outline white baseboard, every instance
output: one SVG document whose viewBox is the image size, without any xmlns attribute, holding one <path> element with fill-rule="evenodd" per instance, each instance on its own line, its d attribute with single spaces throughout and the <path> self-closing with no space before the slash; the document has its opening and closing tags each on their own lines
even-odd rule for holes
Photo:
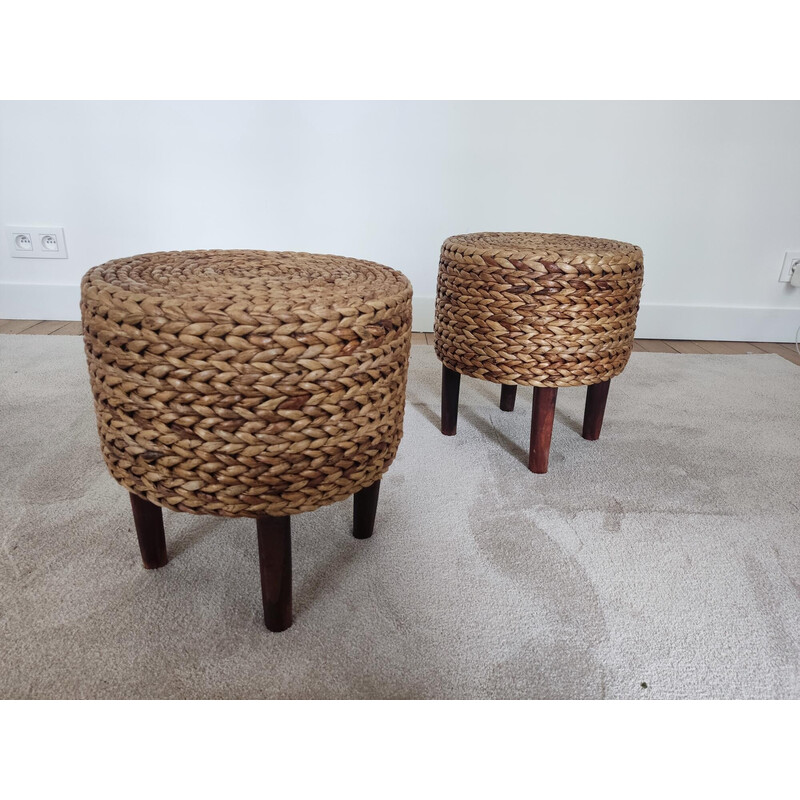
<svg viewBox="0 0 800 800">
<path fill-rule="evenodd" d="M 40 284 L 0 283 L 0 319 L 22 319 L 75 321 L 80 319 L 80 287 L 76 285 Z"/>
<path fill-rule="evenodd" d="M 800 319 L 800 309 L 649 304 L 642 306 L 639 313 L 636 334 L 638 338 L 661 339 L 686 339 L 732 341 L 758 341 L 793 342 Z M 79 305 L 80 287 L 73 285 L 0 283 L 0 319 L 78 320 L 80 316 Z M 413 329 L 417 331 L 433 331 L 435 297 L 418 295 L 413 297 Z"/>
<path fill-rule="evenodd" d="M 714 306 L 670 305 L 651 304 L 641 306 L 637 320 L 636 337 L 648 339 L 680 339 L 730 341 L 794 342 L 796 330 L 800 324 L 800 309 Z"/>
</svg>

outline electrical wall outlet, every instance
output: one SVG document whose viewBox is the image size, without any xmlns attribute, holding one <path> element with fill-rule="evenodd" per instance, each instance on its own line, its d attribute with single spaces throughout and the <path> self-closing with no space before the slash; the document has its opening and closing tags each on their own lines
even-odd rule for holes
<svg viewBox="0 0 800 800">
<path fill-rule="evenodd" d="M 18 258 L 53 259 L 68 259 L 63 228 L 24 226 L 6 226 L 5 230 L 10 256 Z"/>
<path fill-rule="evenodd" d="M 779 279 L 780 282 L 790 282 L 794 285 L 797 285 L 796 281 L 800 275 L 800 251 L 790 251 L 785 253 L 784 259 Z"/>
</svg>

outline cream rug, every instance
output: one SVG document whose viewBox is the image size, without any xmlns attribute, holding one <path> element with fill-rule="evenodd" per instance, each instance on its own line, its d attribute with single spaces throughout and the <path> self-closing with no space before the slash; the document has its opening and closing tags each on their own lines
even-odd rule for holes
<svg viewBox="0 0 800 800">
<path fill-rule="evenodd" d="M 534 476 L 525 467 L 532 390 L 521 388 L 513 415 L 498 410 L 499 387 L 463 378 L 458 436 L 449 439 L 438 434 L 439 367 L 431 347 L 413 348 L 404 442 L 383 483 L 374 538 L 361 542 L 350 538 L 350 501 L 294 518 L 295 627 L 272 635 L 262 626 L 255 522 L 164 513 L 171 561 L 164 569 L 147 572 L 141 568 L 127 495 L 107 474 L 100 456 L 80 338 L 0 335 L 0 696 L 16 698 L 800 698 L 800 508 L 798 486 L 800 369 L 774 355 L 735 356 L 634 354 L 627 370 L 612 385 L 602 438 L 593 444 L 579 437 L 584 390 L 560 391 L 548 476 Z"/>
</svg>

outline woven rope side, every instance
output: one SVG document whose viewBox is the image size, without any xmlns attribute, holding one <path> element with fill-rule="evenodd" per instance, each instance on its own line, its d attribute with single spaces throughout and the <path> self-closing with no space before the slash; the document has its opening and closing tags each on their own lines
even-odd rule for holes
<svg viewBox="0 0 800 800">
<path fill-rule="evenodd" d="M 502 234 L 486 233 L 452 237 L 444 241 L 440 257 L 434 329 L 435 352 L 444 365 L 460 373 L 498 383 L 554 387 L 589 385 L 607 380 L 622 372 L 631 354 L 643 276 L 642 250 L 628 243 L 555 234 Z"/>
<path fill-rule="evenodd" d="M 89 270 L 82 282 L 82 310 L 86 351 L 104 459 L 113 477 L 128 490 L 173 510 L 230 517 L 296 514 L 341 500 L 379 479 L 393 462 L 401 437 L 410 340 L 411 287 L 402 274 L 368 262 L 305 254 L 254 254 L 250 251 L 213 251 L 209 254 L 152 254 L 153 263 L 131 279 L 129 259 Z M 306 278 L 286 280 L 294 264 Z M 174 275 L 164 276 L 178 262 Z"/>
</svg>

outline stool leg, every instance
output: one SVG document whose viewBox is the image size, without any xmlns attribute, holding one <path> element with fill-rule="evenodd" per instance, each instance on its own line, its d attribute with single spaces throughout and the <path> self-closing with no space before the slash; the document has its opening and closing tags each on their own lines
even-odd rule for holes
<svg viewBox="0 0 800 800">
<path fill-rule="evenodd" d="M 608 393 L 610 385 L 610 380 L 601 383 L 590 385 L 587 389 L 582 435 L 584 439 L 591 440 L 599 439 L 602 426 Z"/>
<path fill-rule="evenodd" d="M 535 387 L 533 397 L 529 459 L 529 470 L 535 473 L 542 474 L 547 473 L 552 430 L 557 392 L 557 388 Z"/>
<path fill-rule="evenodd" d="M 162 508 L 130 492 L 130 501 L 143 564 L 146 569 L 155 569 L 164 566 L 168 561 L 162 513 Z"/>
<path fill-rule="evenodd" d="M 271 631 L 278 632 L 288 629 L 292 623 L 292 584 L 290 516 L 278 517 L 262 516 L 257 518 L 257 528 L 262 596 L 265 626 Z"/>
<path fill-rule="evenodd" d="M 380 480 L 354 494 L 353 536 L 358 539 L 366 539 L 372 536 L 373 532 L 380 487 Z"/>
<path fill-rule="evenodd" d="M 441 432 L 445 435 L 451 436 L 456 434 L 457 424 L 459 391 L 461 374 L 442 365 L 442 371 L 441 425 Z"/>
<path fill-rule="evenodd" d="M 501 410 L 510 412 L 514 410 L 517 387 L 514 385 L 502 385 L 501 390 L 500 408 Z"/>
</svg>

